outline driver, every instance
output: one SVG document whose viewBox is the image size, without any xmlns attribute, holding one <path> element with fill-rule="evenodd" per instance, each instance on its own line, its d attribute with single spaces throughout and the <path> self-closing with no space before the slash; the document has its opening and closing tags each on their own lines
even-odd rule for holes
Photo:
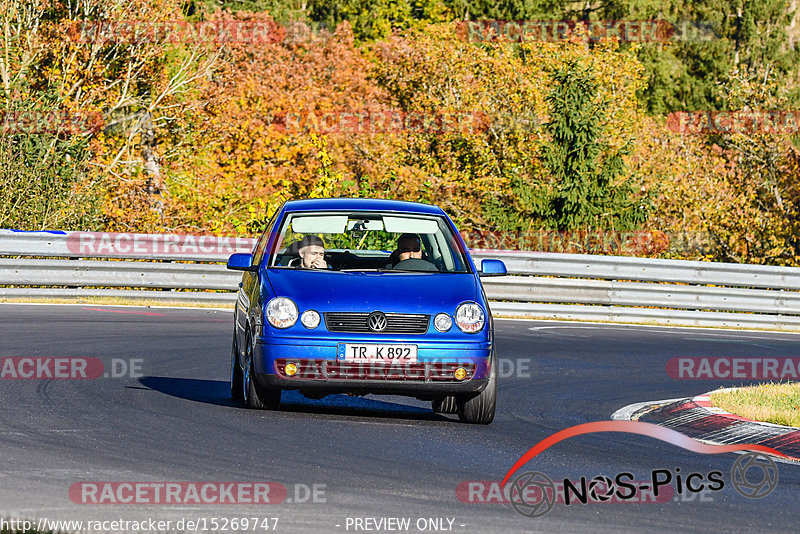
<svg viewBox="0 0 800 534">
<path fill-rule="evenodd" d="M 325 251 L 324 247 L 324 243 L 321 238 L 315 235 L 307 235 L 301 240 L 298 253 L 300 257 L 300 266 L 304 268 L 327 269 L 328 266 L 324 258 Z"/>
<path fill-rule="evenodd" d="M 435 265 L 423 259 L 421 240 L 417 234 L 409 233 L 404 233 L 398 239 L 397 249 L 392 254 L 391 259 L 390 268 L 395 269 L 425 271 L 437 271 Z"/>
</svg>

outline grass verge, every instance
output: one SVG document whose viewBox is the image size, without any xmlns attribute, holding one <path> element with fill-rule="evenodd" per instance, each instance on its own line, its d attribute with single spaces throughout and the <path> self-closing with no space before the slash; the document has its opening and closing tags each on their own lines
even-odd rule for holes
<svg viewBox="0 0 800 534">
<path fill-rule="evenodd" d="M 713 392 L 709 398 L 713 405 L 736 415 L 753 420 L 794 427 L 800 427 L 800 382 L 762 384 L 728 391 Z"/>
</svg>

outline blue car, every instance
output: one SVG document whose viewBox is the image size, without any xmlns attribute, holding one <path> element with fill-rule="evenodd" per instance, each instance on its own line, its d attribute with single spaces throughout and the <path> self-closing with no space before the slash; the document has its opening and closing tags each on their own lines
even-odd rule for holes
<svg viewBox="0 0 800 534">
<path fill-rule="evenodd" d="M 437 205 L 373 199 L 318 199 L 287 202 L 279 209 L 256 244 L 253 254 L 232 254 L 226 267 L 243 272 L 234 317 L 230 381 L 232 397 L 253 409 L 278 409 L 283 390 L 295 390 L 312 399 L 336 393 L 406 395 L 431 402 L 436 413 L 456 413 L 463 422 L 485 424 L 492 422 L 496 408 L 497 368 L 493 336 L 493 322 L 480 277 L 506 275 L 506 267 L 501 261 L 485 259 L 477 270 L 460 235 L 449 217 Z"/>
</svg>

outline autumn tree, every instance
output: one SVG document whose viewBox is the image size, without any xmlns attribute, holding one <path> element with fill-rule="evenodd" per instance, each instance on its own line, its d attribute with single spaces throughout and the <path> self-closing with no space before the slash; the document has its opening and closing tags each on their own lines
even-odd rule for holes
<svg viewBox="0 0 800 534">
<path fill-rule="evenodd" d="M 716 242 L 720 259 L 739 262 L 795 265 L 800 257 L 800 183 L 798 177 L 800 158 L 789 137 L 797 131 L 793 111 L 787 109 L 789 87 L 781 87 L 777 73 L 763 70 L 742 68 L 732 71 L 725 81 L 727 105 L 732 111 L 728 116 L 740 120 L 717 120 L 721 127 L 718 131 L 709 132 L 707 142 L 722 149 L 730 164 L 723 183 L 731 198 L 730 212 L 712 211 L 709 220 L 709 228 Z M 774 122 L 764 118 L 775 118 Z"/>
<path fill-rule="evenodd" d="M 605 103 L 596 99 L 598 85 L 592 73 L 575 62 L 568 62 L 550 75 L 555 86 L 547 97 L 551 117 L 545 126 L 550 138 L 543 147 L 543 162 L 558 184 L 550 200 L 552 219 L 558 229 L 571 230 L 579 228 L 594 228 L 630 230 L 644 222 L 646 215 L 644 203 L 635 199 L 629 183 L 618 183 L 627 169 L 622 157 L 628 146 L 614 152 L 602 139 Z"/>
<path fill-rule="evenodd" d="M 171 165 L 169 184 L 171 199 L 168 206 L 170 227 L 186 231 L 200 231 L 254 233 L 262 229 L 271 214 L 283 201 L 300 197 L 351 195 L 366 187 L 364 181 L 376 168 L 388 168 L 384 163 L 393 150 L 382 145 L 379 137 L 335 125 L 329 128 L 322 122 L 324 117 L 338 119 L 344 114 L 387 109 L 384 93 L 366 78 L 370 66 L 355 47 L 353 34 L 348 24 L 343 24 L 333 33 L 292 32 L 267 15 L 239 12 L 214 14 L 222 19 L 269 24 L 268 41 L 256 43 L 231 43 L 222 49 L 219 66 L 213 78 L 200 85 L 197 97 L 205 105 L 193 113 L 187 129 L 192 131 L 192 152 L 183 154 Z"/>
<path fill-rule="evenodd" d="M 58 0 L 6 0 L 3 14 L 4 30 L 0 44 L 0 73 L 2 108 L 8 112 L 30 108 L 45 117 L 70 117 L 70 125 L 92 125 L 69 133 L 70 143 L 65 143 L 62 124 L 48 123 L 44 129 L 57 135 L 20 144 L 6 138 L 22 161 L 33 161 L 40 157 L 39 142 L 49 143 L 45 159 L 38 162 L 46 169 L 67 152 L 71 163 L 62 167 L 77 172 L 71 180 L 81 190 L 95 189 L 94 195 L 105 197 L 104 218 L 128 208 L 118 204 L 117 200 L 139 190 L 137 209 L 152 228 L 162 216 L 162 190 L 164 186 L 161 165 L 166 155 L 159 151 L 158 142 L 177 135 L 184 114 L 194 103 L 186 96 L 194 81 L 208 73 L 215 55 L 213 43 L 180 40 L 167 29 L 182 18 L 180 0 L 149 0 L 133 3 L 120 0 L 69 2 Z M 82 209 L 69 196 L 52 200 L 66 211 Z M 22 183 L 13 173 L 26 171 L 16 166 L 5 170 L 5 184 Z M 89 224 L 77 216 L 59 220 L 62 227 Z M 6 195 L 25 194 L 23 189 L 14 193 L 6 186 Z M 31 149 L 30 156 L 19 153 L 24 147 Z M 82 162 L 74 161 L 75 153 L 81 153 Z M 82 147 L 76 152 L 72 145 Z"/>
<path fill-rule="evenodd" d="M 562 226 L 554 215 L 552 198 L 559 186 L 557 175 L 543 163 L 543 150 L 550 135 L 545 126 L 550 112 L 547 97 L 553 85 L 550 73 L 573 63 L 591 70 L 597 88 L 592 97 L 599 107 L 604 102 L 616 112 L 607 116 L 598 115 L 597 146 L 608 146 L 608 154 L 621 154 L 629 143 L 640 118 L 636 93 L 643 83 L 641 67 L 636 60 L 634 51 L 621 51 L 614 42 L 601 43 L 593 49 L 587 49 L 582 36 L 577 34 L 560 42 L 531 41 L 520 44 L 501 39 L 485 42 L 478 46 L 457 35 L 464 27 L 449 25 L 437 25 L 402 37 L 398 36 L 379 46 L 375 77 L 390 93 L 404 110 L 433 114 L 443 111 L 472 112 L 482 118 L 472 130 L 453 132 L 412 132 L 407 137 L 408 151 L 398 154 L 399 169 L 414 168 L 418 179 L 406 182 L 407 192 L 435 202 L 442 202 L 465 230 L 500 231 L 516 234 L 520 238 L 533 231 Z"/>
</svg>

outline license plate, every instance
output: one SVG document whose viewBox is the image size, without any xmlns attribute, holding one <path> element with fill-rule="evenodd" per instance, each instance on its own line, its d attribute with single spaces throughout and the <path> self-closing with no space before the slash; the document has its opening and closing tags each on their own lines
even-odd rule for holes
<svg viewBox="0 0 800 534">
<path fill-rule="evenodd" d="M 338 360 L 357 362 L 383 362 L 388 364 L 397 363 L 405 364 L 408 363 L 417 363 L 417 346 L 405 344 L 346 344 L 342 343 L 338 345 Z"/>
</svg>

